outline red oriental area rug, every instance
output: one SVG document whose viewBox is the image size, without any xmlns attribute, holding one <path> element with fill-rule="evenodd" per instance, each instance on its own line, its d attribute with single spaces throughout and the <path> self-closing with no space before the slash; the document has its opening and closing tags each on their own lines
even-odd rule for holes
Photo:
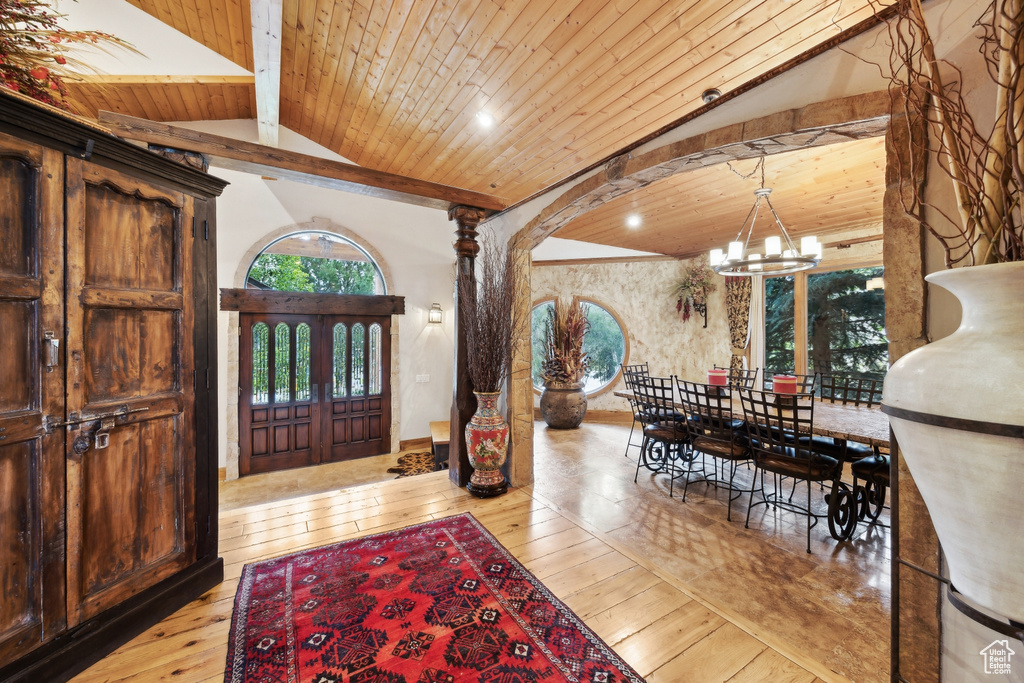
<svg viewBox="0 0 1024 683">
<path fill-rule="evenodd" d="M 642 678 L 558 600 L 468 513 L 452 517 L 244 566 L 231 625 L 225 680 L 234 683 L 452 683 L 456 681 L 515 683 L 568 681 L 594 683 L 643 682 Z"/>
</svg>

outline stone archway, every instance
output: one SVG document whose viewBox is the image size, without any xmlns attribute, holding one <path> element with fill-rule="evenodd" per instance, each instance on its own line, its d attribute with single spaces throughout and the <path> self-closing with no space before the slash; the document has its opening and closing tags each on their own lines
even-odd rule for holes
<svg viewBox="0 0 1024 683">
<path fill-rule="evenodd" d="M 277 239 L 290 234 L 310 231 L 330 233 L 351 241 L 365 251 L 375 262 L 389 290 L 394 282 L 389 266 L 377 250 L 356 233 L 325 218 L 315 217 L 310 221 L 281 227 L 262 236 L 253 243 L 240 260 L 232 280 L 232 287 L 244 289 L 249 268 L 253 261 L 266 246 Z M 226 344 L 227 360 L 225 389 L 226 395 L 225 417 L 227 446 L 225 478 L 229 480 L 238 479 L 239 439 L 238 408 L 239 378 L 239 313 L 229 311 Z M 391 335 L 391 382 L 393 387 L 399 386 L 399 365 L 398 350 L 399 316 L 392 316 Z M 400 399 L 399 392 L 393 391 L 392 395 L 391 416 L 391 452 L 399 451 Z"/>
<path fill-rule="evenodd" d="M 509 244 L 528 258 L 531 250 L 568 223 L 611 200 L 665 178 L 699 168 L 744 159 L 750 159 L 807 148 L 888 135 L 891 103 L 889 92 L 880 91 L 811 104 L 801 108 L 783 111 L 660 145 L 646 151 L 636 151 L 613 158 L 555 198 L 509 240 Z M 515 486 L 532 482 L 533 390 L 530 369 L 531 362 L 529 344 L 520 344 L 513 361 L 508 385 L 512 447 L 510 468 Z M 526 287 L 525 299 L 519 306 L 528 311 L 533 293 Z M 895 215 L 888 206 L 894 199 L 886 192 L 886 221 Z M 887 159 L 892 156 L 887 146 Z M 662 140 L 672 137 L 671 131 Z"/>
</svg>

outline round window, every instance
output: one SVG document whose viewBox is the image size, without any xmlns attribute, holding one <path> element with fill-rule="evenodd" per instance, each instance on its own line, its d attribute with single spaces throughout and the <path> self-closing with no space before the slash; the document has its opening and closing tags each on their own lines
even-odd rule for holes
<svg viewBox="0 0 1024 683">
<path fill-rule="evenodd" d="M 615 381 L 626 358 L 626 338 L 624 329 L 617 317 L 604 306 L 593 301 L 581 298 L 587 309 L 587 318 L 591 326 L 584 339 L 583 349 L 589 359 L 588 372 L 583 378 L 584 389 L 589 396 L 600 393 Z M 533 307 L 531 316 L 532 376 L 534 388 L 538 391 L 543 390 L 543 381 L 541 377 L 541 367 L 544 359 L 546 323 L 550 311 L 554 305 L 552 299 L 539 302 Z"/>
<path fill-rule="evenodd" d="M 265 247 L 251 264 L 246 280 L 246 288 L 282 291 L 368 295 L 386 294 L 386 286 L 379 268 L 367 252 L 353 242 L 332 233 L 310 231 L 284 236 Z"/>
</svg>

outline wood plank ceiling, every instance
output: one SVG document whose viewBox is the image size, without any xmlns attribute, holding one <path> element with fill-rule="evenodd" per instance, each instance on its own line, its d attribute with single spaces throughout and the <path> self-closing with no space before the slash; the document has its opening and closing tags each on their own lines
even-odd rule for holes
<svg viewBox="0 0 1024 683">
<path fill-rule="evenodd" d="M 289 0 L 284 2 L 280 123 L 365 167 L 497 195 L 512 203 L 536 193 L 701 106 L 700 94 L 712 86 L 726 92 L 776 67 L 872 14 L 867 0 L 619 0 Z M 86 115 L 104 109 L 162 121 L 255 117 L 254 85 L 205 82 L 186 84 L 121 83 L 75 86 L 73 95 Z M 253 69 L 249 0 L 127 0 L 133 4 L 247 69 Z M 485 130 L 476 118 L 482 110 L 494 117 L 494 126 Z"/>
<path fill-rule="evenodd" d="M 760 187 L 760 174 L 745 179 L 740 176 L 751 174 L 757 163 L 754 159 L 722 164 L 677 174 L 604 204 L 558 230 L 557 237 L 684 257 L 707 252 L 714 248 L 722 248 L 737 235 L 755 201 L 753 191 Z M 801 236 L 815 234 L 822 242 L 865 229 L 881 234 L 885 160 L 884 137 L 878 137 L 772 155 L 765 158 L 765 186 L 773 189 L 770 199 L 783 224 L 797 243 Z M 777 233 L 766 206 L 761 207 L 751 245 L 759 251 L 768 230 Z M 642 222 L 636 229 L 627 226 L 626 219 L 635 214 Z"/>
</svg>

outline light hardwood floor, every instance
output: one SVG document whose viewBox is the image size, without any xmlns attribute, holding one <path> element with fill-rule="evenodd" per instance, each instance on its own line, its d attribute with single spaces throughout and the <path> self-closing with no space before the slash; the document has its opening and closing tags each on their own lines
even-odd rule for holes
<svg viewBox="0 0 1024 683">
<path fill-rule="evenodd" d="M 220 548 L 227 568 L 225 582 L 76 677 L 74 681 L 222 681 L 233 598 L 243 563 L 469 511 L 651 683 L 694 681 L 829 681 L 886 679 L 887 636 L 868 625 L 884 615 L 887 629 L 888 587 L 870 585 L 887 580 L 887 569 L 875 566 L 884 559 L 887 534 L 869 530 L 857 542 L 838 547 L 820 527 L 813 531 L 815 555 L 804 554 L 800 520 L 761 509 L 744 530 L 745 500 L 734 506 L 732 523 L 725 521 L 724 496 L 702 486 L 691 489 L 687 502 L 668 498 L 665 478 L 642 474 L 634 485 L 635 461 L 622 457 L 628 426 L 590 424 L 570 433 L 547 430 L 540 424 L 536 433 L 537 483 L 492 500 L 476 500 L 449 482 L 445 472 L 338 489 L 345 468 L 324 469 L 306 483 L 319 491 L 296 497 L 294 487 L 313 474 L 284 473 L 223 484 Z M 275 491 L 275 476 L 288 483 L 283 494 Z M 865 642 L 881 636 L 884 642 L 855 651 Z"/>
</svg>

